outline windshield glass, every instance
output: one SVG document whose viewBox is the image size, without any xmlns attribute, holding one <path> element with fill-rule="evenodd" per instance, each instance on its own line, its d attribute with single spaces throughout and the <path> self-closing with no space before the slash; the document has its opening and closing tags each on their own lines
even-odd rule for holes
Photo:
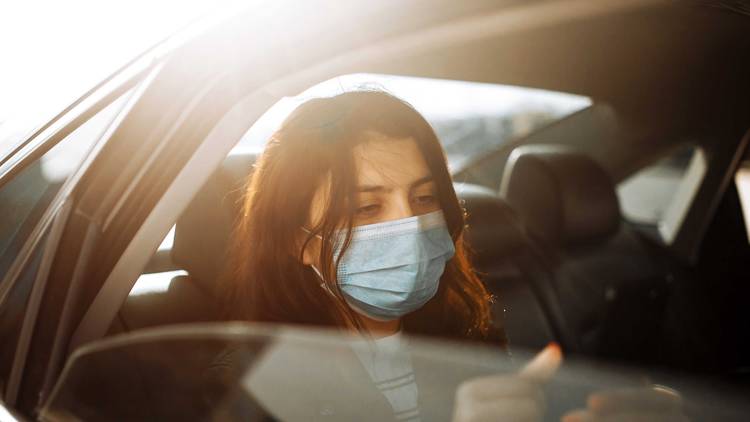
<svg viewBox="0 0 750 422">
<path fill-rule="evenodd" d="M 362 89 L 373 89 L 384 90 L 408 102 L 428 120 L 435 130 L 446 152 L 451 170 L 457 171 L 511 139 L 523 137 L 542 127 L 552 123 L 591 105 L 591 99 L 583 96 L 526 87 L 437 79 L 375 74 L 352 74 L 334 78 L 316 85 L 293 97 L 285 97 L 260 118 L 237 145 L 234 152 L 261 151 L 270 136 L 293 109 L 306 100 L 317 97 L 328 97 L 344 92 Z"/>
<path fill-rule="evenodd" d="M 492 375 L 488 388 L 514 378 L 530 356 L 522 351 L 514 351 L 513 359 L 503 350 L 480 346 L 461 345 L 400 336 L 397 341 L 367 341 L 330 332 L 245 324 L 165 328 L 117 337 L 88 346 L 77 353 L 66 368 L 59 383 L 41 416 L 45 420 L 266 420 L 302 421 L 313 420 L 393 420 L 397 406 L 410 404 L 390 402 L 388 392 L 398 390 L 397 398 L 408 401 L 410 387 L 414 392 L 419 418 L 403 419 L 431 421 L 451 420 L 457 408 L 465 405 L 465 391 L 458 387 Z M 547 420 L 559 420 L 562 414 L 586 405 L 587 396 L 597 391 L 640 388 L 651 382 L 666 385 L 681 395 L 681 412 L 696 420 L 739 420 L 747 414 L 748 406 L 727 389 L 720 394 L 689 382 L 682 377 L 615 368 L 568 359 L 565 365 L 543 388 Z M 375 359 L 392 369 L 408 363 L 412 370 L 409 376 L 376 382 L 372 364 Z"/>
</svg>

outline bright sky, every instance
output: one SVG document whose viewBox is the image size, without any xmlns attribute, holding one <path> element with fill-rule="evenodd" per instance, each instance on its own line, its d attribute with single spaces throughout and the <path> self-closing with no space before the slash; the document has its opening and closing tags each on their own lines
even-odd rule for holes
<svg viewBox="0 0 750 422">
<path fill-rule="evenodd" d="M 146 49 L 197 18 L 222 6 L 247 4 L 249 0 L 134 0 L 117 2 L 84 0 L 0 0 L 0 127 L 0 154 L 18 139 L 49 119 L 97 83 Z M 307 91 L 300 96 L 277 105 L 257 128 L 266 136 L 301 99 L 322 95 L 330 95 L 371 81 L 408 101 L 429 118 L 437 118 L 473 114 L 488 114 L 499 115 L 526 107 L 562 107 L 561 115 L 589 104 L 588 99 L 545 91 L 457 82 L 438 82 L 421 79 L 359 75 L 335 79 Z"/>
<path fill-rule="evenodd" d="M 103 1 L 81 0 L 0 0 L 0 143 L 7 142 L 6 138 L 22 135 L 48 119 L 129 60 L 187 23 L 227 2 L 204 0 L 155 0 Z"/>
</svg>

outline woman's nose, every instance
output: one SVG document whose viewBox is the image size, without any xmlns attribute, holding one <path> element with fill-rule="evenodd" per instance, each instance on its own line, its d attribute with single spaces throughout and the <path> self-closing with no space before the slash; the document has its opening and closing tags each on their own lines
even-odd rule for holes
<svg viewBox="0 0 750 422">
<path fill-rule="evenodd" d="M 412 205 L 408 194 L 399 194 L 394 196 L 393 201 L 393 205 L 391 208 L 392 212 L 388 219 L 393 220 L 401 219 L 411 217 L 415 215 L 415 211 L 412 207 Z"/>
</svg>

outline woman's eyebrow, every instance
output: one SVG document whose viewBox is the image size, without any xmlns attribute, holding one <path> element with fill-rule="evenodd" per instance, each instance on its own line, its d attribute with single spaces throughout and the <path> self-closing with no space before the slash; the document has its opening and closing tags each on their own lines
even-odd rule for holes
<svg viewBox="0 0 750 422">
<path fill-rule="evenodd" d="M 385 191 L 386 189 L 384 186 L 380 185 L 362 185 L 357 188 L 358 193 L 359 192 L 376 192 Z"/>
<path fill-rule="evenodd" d="M 419 186 L 433 181 L 433 177 L 431 175 L 427 175 L 411 183 L 410 187 L 413 189 Z"/>
<path fill-rule="evenodd" d="M 391 189 L 381 185 L 360 185 L 357 189 L 358 192 L 376 192 L 387 191 Z M 410 184 L 408 188 L 413 189 L 423 184 L 434 181 L 433 180 L 432 176 L 428 175 L 418 179 Z"/>
</svg>

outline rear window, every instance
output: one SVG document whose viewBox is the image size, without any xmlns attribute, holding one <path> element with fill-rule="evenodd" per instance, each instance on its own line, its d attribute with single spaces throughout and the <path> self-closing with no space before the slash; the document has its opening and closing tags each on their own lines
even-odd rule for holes
<svg viewBox="0 0 750 422">
<path fill-rule="evenodd" d="M 446 151 L 451 169 L 458 169 L 497 148 L 508 140 L 525 136 L 539 128 L 567 116 L 591 105 L 591 100 L 587 97 L 558 92 L 514 86 L 436 79 L 374 74 L 353 74 L 338 77 L 318 84 L 293 97 L 286 97 L 273 106 L 264 116 L 259 119 L 237 146 L 234 152 L 260 151 L 271 134 L 276 130 L 287 115 L 299 104 L 311 98 L 331 96 L 344 92 L 359 89 L 379 89 L 384 90 L 410 103 L 431 123 Z"/>
<path fill-rule="evenodd" d="M 706 160 L 702 150 L 694 146 L 688 146 L 675 151 L 653 164 L 642 169 L 624 181 L 616 188 L 624 217 L 630 222 L 655 228 L 666 243 L 671 243 L 689 207 L 706 170 Z"/>
</svg>

